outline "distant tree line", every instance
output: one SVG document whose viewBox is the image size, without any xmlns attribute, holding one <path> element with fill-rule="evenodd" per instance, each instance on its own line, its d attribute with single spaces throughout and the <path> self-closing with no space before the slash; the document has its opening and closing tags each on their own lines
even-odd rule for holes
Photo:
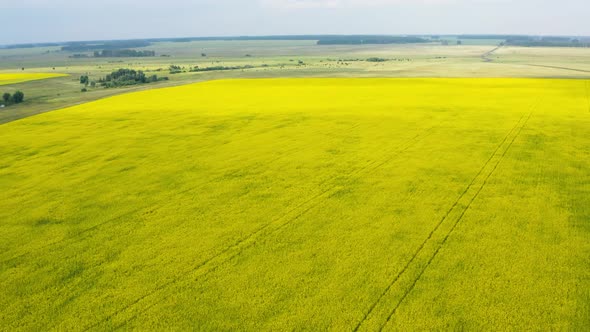
<svg viewBox="0 0 590 332">
<path fill-rule="evenodd" d="M 216 71 L 235 70 L 246 69 L 250 69 L 255 68 L 255 66 L 249 65 L 246 65 L 242 66 L 219 66 L 203 67 L 195 66 L 188 71 L 193 72 L 201 72 Z"/>
<path fill-rule="evenodd" d="M 564 37 L 544 37 L 540 38 L 528 37 L 522 38 L 510 38 L 505 41 L 505 45 L 515 46 L 532 47 L 590 47 L 590 42 L 586 41 L 582 41 L 576 38 Z"/>
<path fill-rule="evenodd" d="M 11 94 L 7 92 L 2 95 L 2 99 L 5 105 L 14 104 L 18 104 L 24 101 L 24 93 L 20 91 L 16 91 L 15 93 L 11 95 Z"/>
<path fill-rule="evenodd" d="M 525 38 L 529 38 L 529 36 L 523 35 L 497 35 L 491 34 L 493 35 L 485 35 L 477 34 L 469 35 L 471 34 L 467 35 L 458 35 L 457 38 L 460 39 L 485 39 L 502 40 L 506 40 L 512 38 L 521 39 Z"/>
<path fill-rule="evenodd" d="M 105 49 L 101 51 L 94 51 L 94 57 L 153 57 L 156 55 L 155 51 L 150 51 L 148 50 L 144 51 L 140 51 L 129 49 L 115 49 L 113 50 Z"/>
<path fill-rule="evenodd" d="M 121 49 L 119 50 L 110 50 L 94 51 L 93 56 L 97 58 L 118 57 L 152 57 L 156 56 L 155 51 L 140 51 L 129 49 Z M 68 57 L 70 58 L 76 59 L 85 58 L 89 58 L 90 54 L 76 53 Z"/>
<path fill-rule="evenodd" d="M 216 37 L 194 37 L 172 38 L 155 38 L 131 40 L 99 41 L 66 42 L 56 43 L 40 43 L 28 44 L 0 45 L 1 48 L 61 47 L 62 51 L 75 52 L 85 52 L 106 49 L 124 49 L 146 47 L 158 42 L 183 42 L 206 41 L 304 41 L 310 41 L 327 40 L 335 38 L 348 38 L 357 39 L 361 37 L 364 39 L 374 38 L 375 39 L 381 39 L 385 36 L 375 35 L 365 35 L 361 36 L 357 35 L 274 35 L 270 36 L 238 36 Z"/>
<path fill-rule="evenodd" d="M 85 52 L 99 50 L 117 50 L 135 48 L 147 47 L 152 45 L 152 43 L 148 41 L 144 40 L 129 40 L 125 41 L 114 41 L 92 42 L 71 42 L 61 47 L 61 51 L 76 52 Z"/>
<path fill-rule="evenodd" d="M 37 43 L 4 45 L 0 45 L 0 49 L 44 47 L 61 47 L 62 51 L 75 52 L 84 52 L 108 49 L 125 49 L 147 47 L 157 42 L 181 42 L 204 41 L 264 41 L 287 40 L 297 40 L 320 41 L 319 45 L 333 43 L 343 44 L 345 40 L 350 40 L 349 44 L 392 43 L 401 43 L 399 42 L 391 42 L 391 38 L 411 38 L 424 39 L 419 36 L 403 36 L 355 35 L 290 35 L 286 36 L 276 35 L 274 36 L 241 36 L 219 37 L 200 37 L 178 38 L 158 38 L 131 40 L 103 41 L 67 42 L 57 43 Z M 512 35 L 477 35 L 446 35 L 443 37 L 458 37 L 458 39 L 497 39 L 501 40 L 529 38 L 541 38 L 536 36 Z M 590 42 L 590 37 L 572 37 L 565 38 L 580 39 L 581 44 Z M 432 40 L 437 40 L 444 36 L 435 35 L 428 37 Z M 413 42 L 425 42 L 423 41 L 407 41 L 404 43 Z"/>
<path fill-rule="evenodd" d="M 349 45 L 372 44 L 397 44 L 420 43 L 426 43 L 431 41 L 429 40 L 418 37 L 384 36 L 332 36 L 317 40 L 317 45 Z"/>
<path fill-rule="evenodd" d="M 169 70 L 170 74 L 177 74 L 183 72 L 183 68 L 177 65 L 170 65 Z"/>
<path fill-rule="evenodd" d="M 367 62 L 384 62 L 388 61 L 387 59 L 376 57 L 371 57 L 366 59 Z"/>
<path fill-rule="evenodd" d="M 80 90 L 83 92 L 87 92 L 87 88 L 89 84 L 92 88 L 96 87 L 96 83 L 95 81 L 91 81 L 88 75 L 84 75 L 80 77 L 80 84 L 82 84 L 85 86 Z"/>
<path fill-rule="evenodd" d="M 138 71 L 131 69 L 118 69 L 105 77 L 98 80 L 98 84 L 106 88 L 116 87 L 140 84 L 144 84 L 167 80 L 168 80 L 168 77 L 159 77 L 156 75 L 146 75 L 143 71 L 139 70 Z M 88 77 L 83 76 L 81 79 L 81 84 L 86 84 L 88 81 Z"/>
<path fill-rule="evenodd" d="M 503 45 L 530 47 L 590 47 L 590 39 L 588 38 L 567 37 L 561 36 L 546 36 L 542 37 L 538 36 L 516 35 L 459 35 L 458 38 L 463 39 L 491 39 L 504 40 Z"/>
<path fill-rule="evenodd" d="M 240 66 L 223 66 L 199 67 L 200 66 L 189 67 L 188 70 L 184 67 L 176 65 L 170 65 L 169 70 L 170 74 L 176 74 L 186 72 L 204 72 L 217 71 L 240 70 L 258 68 L 265 68 L 270 66 L 266 64 L 263 64 L 259 66 L 248 65 Z M 302 60 L 300 64 L 303 64 Z"/>
</svg>

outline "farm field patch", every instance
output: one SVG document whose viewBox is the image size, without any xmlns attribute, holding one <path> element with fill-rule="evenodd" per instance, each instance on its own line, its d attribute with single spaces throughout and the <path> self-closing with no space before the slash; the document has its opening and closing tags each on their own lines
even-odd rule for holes
<svg viewBox="0 0 590 332">
<path fill-rule="evenodd" d="M 0 320 L 0 326 L 8 330 L 107 330 L 114 329 L 293 330 L 297 329 L 338 330 L 514 330 L 537 329 L 582 330 L 590 324 L 590 173 L 590 81 L 582 80 L 532 79 L 243 79 L 215 81 L 120 95 L 0 125 Z"/>
<path fill-rule="evenodd" d="M 29 81 L 40 80 L 51 78 L 67 76 L 66 74 L 37 73 L 0 73 L 0 85 L 6 85 L 20 83 Z"/>
</svg>

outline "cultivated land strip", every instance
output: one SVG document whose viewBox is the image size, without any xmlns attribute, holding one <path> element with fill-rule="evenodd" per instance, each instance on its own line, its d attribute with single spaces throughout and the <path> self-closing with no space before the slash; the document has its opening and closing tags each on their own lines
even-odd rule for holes
<svg viewBox="0 0 590 332">
<path fill-rule="evenodd" d="M 507 134 L 459 197 L 436 225 L 403 268 L 398 272 L 355 327 L 353 331 L 364 330 L 382 330 L 395 314 L 401 304 L 412 290 L 423 274 L 437 255 L 465 214 L 484 187 L 528 121 L 532 113 L 533 106 L 528 115 L 523 115 L 512 129 Z M 397 293 L 402 290 L 402 295 Z"/>
<path fill-rule="evenodd" d="M 138 303 L 157 295 L 164 290 L 185 280 L 195 281 L 218 269 L 222 265 L 236 257 L 242 252 L 268 236 L 279 231 L 298 219 L 309 211 L 320 205 L 322 200 L 331 196 L 344 186 L 340 184 L 331 184 L 330 186 L 302 203 L 292 208 L 282 216 L 262 226 L 252 233 L 227 247 L 217 254 L 203 261 L 189 270 L 180 273 L 178 277 L 160 285 L 146 294 L 101 320 L 84 329 L 89 330 L 97 327 L 136 307 Z M 398 157 L 431 134 L 434 127 L 429 127 L 407 141 L 400 147 L 386 154 L 385 158 L 371 161 L 359 168 L 347 174 L 334 176 L 332 180 L 344 178 L 350 179 L 360 175 L 366 175 Z M 129 317 L 122 320 L 121 327 L 138 315 L 148 310 L 159 302 L 171 295 L 165 295 L 162 299 L 140 309 Z"/>
</svg>

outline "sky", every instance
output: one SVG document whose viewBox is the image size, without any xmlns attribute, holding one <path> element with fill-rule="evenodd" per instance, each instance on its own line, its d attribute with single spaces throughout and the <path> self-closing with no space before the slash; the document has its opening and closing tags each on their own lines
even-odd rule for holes
<svg viewBox="0 0 590 332">
<path fill-rule="evenodd" d="M 590 0 L 348 0 L 129 0 L 92 0 L 88 1 L 72 0 L 0 0 L 0 44 L 89 40 L 178 37 L 314 34 L 501 34 L 562 35 L 590 35 Z"/>
</svg>

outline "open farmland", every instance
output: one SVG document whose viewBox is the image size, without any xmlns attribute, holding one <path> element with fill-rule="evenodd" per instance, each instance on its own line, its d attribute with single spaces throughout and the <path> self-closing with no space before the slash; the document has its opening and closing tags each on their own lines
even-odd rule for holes
<svg viewBox="0 0 590 332">
<path fill-rule="evenodd" d="M 45 47 L 0 49 L 0 72 L 43 73 L 64 73 L 69 75 L 52 79 L 9 84 L 3 87 L 3 92 L 15 93 L 18 89 L 26 94 L 24 103 L 12 106 L 0 112 L 0 124 L 38 114 L 124 93 L 155 88 L 175 86 L 211 80 L 242 78 L 357 78 L 412 77 L 429 78 L 436 77 L 479 78 L 483 77 L 564 78 L 588 79 L 590 75 L 589 62 L 590 48 L 544 47 L 529 48 L 509 46 L 497 47 L 501 40 L 471 40 L 463 40 L 464 45 L 442 45 L 438 43 L 387 45 L 317 45 L 315 41 L 307 40 L 155 42 L 151 46 L 139 48 L 135 51 L 154 51 L 158 55 L 153 57 L 108 58 L 98 57 L 72 57 L 75 53 L 62 50 L 58 47 Z M 88 76 L 91 81 L 96 81 L 122 68 L 144 71 L 148 76 L 156 75 L 170 79 L 146 85 L 121 86 L 115 89 L 105 89 L 98 83 L 95 87 L 80 85 L 80 76 Z M 182 71 L 170 74 L 170 66 L 178 66 Z M 190 71 L 197 66 L 205 71 Z M 367 61 L 376 58 L 384 61 Z M 80 91 L 85 87 L 87 92 Z"/>
<path fill-rule="evenodd" d="M 266 80 L 225 80 L 125 94 L 4 124 L 0 131 L 0 304 L 0 326 L 7 330 L 109 330 L 115 328 L 159 329 L 250 330 L 266 329 L 401 330 L 448 329 L 492 330 L 559 329 L 582 330 L 590 325 L 590 226 L 590 94 L 587 80 L 513 79 L 270 79 Z"/>
</svg>

